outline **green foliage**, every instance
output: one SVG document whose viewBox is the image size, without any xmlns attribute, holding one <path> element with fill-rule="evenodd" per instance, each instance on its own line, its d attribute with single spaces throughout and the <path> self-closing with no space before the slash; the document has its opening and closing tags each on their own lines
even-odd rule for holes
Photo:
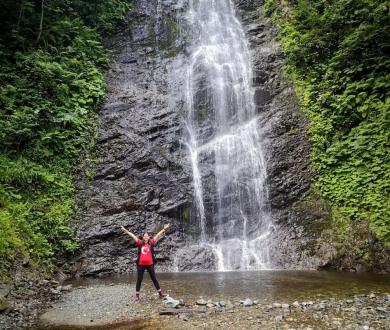
<svg viewBox="0 0 390 330">
<path fill-rule="evenodd" d="M 390 41 L 389 6 L 387 2 L 371 0 L 354 1 L 350 0 L 317 1 L 301 0 L 295 1 L 267 0 L 264 7 L 265 11 L 280 27 L 281 42 L 288 62 L 287 68 L 301 97 L 303 108 L 307 113 L 311 121 L 310 133 L 313 147 L 312 152 L 313 167 L 317 170 L 318 176 L 316 186 L 320 191 L 332 204 L 339 223 L 352 225 L 367 222 L 377 237 L 389 243 L 390 239 L 390 161 L 389 152 L 390 130 L 390 104 L 388 94 L 390 90 L 389 59 Z"/>
<path fill-rule="evenodd" d="M 12 268 L 13 263 L 22 257 L 29 259 L 32 263 L 50 268 L 54 262 L 77 248 L 72 221 L 76 208 L 72 177 L 81 158 L 87 154 L 94 140 L 97 122 L 95 110 L 105 93 L 104 73 L 108 63 L 108 55 L 103 47 L 101 34 L 113 29 L 129 7 L 129 1 L 113 0 L 97 0 L 93 1 L 71 0 L 16 1 L 4 0 L 0 5 L 0 17 L 3 25 L 0 34 L 0 257 L 0 274 Z"/>
</svg>

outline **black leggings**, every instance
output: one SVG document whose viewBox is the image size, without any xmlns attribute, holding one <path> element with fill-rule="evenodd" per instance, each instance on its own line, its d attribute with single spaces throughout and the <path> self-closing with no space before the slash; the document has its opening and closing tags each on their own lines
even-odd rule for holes
<svg viewBox="0 0 390 330">
<path fill-rule="evenodd" d="M 142 282 L 145 269 L 147 270 L 153 282 L 156 289 L 159 290 L 160 290 L 160 286 L 157 280 L 154 268 L 154 265 L 147 266 L 137 265 L 137 277 L 136 288 L 136 292 L 139 292 L 140 290 L 141 284 Z"/>
</svg>

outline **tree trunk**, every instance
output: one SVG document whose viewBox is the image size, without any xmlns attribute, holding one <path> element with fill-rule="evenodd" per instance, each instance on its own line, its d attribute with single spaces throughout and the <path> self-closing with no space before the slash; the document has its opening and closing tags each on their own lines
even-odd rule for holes
<svg viewBox="0 0 390 330">
<path fill-rule="evenodd" d="M 43 24 L 44 10 L 44 2 L 46 1 L 42 0 L 41 1 L 41 15 L 40 22 L 39 31 L 35 44 L 38 45 L 39 41 L 40 40 L 43 28 Z"/>
</svg>

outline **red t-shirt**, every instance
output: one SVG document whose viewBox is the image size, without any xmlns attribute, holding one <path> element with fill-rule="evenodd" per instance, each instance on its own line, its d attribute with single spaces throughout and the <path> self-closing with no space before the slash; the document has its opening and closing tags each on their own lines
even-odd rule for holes
<svg viewBox="0 0 390 330">
<path fill-rule="evenodd" d="M 153 265 L 153 260 L 151 250 L 149 244 L 145 244 L 140 242 L 142 241 L 138 239 L 135 243 L 139 246 L 141 246 L 141 251 L 138 265 L 148 266 Z M 150 240 L 150 245 L 153 246 L 155 246 L 155 240 L 153 239 Z"/>
</svg>

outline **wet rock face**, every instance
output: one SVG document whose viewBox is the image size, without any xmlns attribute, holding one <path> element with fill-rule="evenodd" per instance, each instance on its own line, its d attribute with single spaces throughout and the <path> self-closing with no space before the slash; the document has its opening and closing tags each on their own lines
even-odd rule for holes
<svg viewBox="0 0 390 330">
<path fill-rule="evenodd" d="M 175 35 L 177 28 L 174 23 L 176 15 L 175 8 L 170 0 L 158 5 L 158 1 L 142 0 L 136 2 L 136 8 L 129 13 L 127 19 L 128 25 L 121 32 L 108 42 L 108 47 L 114 51 L 113 62 L 108 73 L 108 95 L 100 113 L 101 126 L 97 143 L 97 152 L 95 165 L 87 171 L 89 178 L 80 179 L 79 202 L 82 212 L 77 235 L 81 243 L 81 252 L 74 265 L 74 270 L 79 275 L 99 275 L 132 271 L 137 249 L 131 247 L 131 238 L 121 232 L 120 226 L 124 226 L 137 235 L 145 231 L 155 233 L 159 224 L 171 223 L 174 231 L 157 245 L 156 251 L 160 269 L 169 269 L 173 259 L 171 254 L 178 242 L 184 241 L 178 221 L 191 201 L 191 179 L 180 142 L 181 128 L 180 112 L 169 106 L 170 91 L 168 75 L 173 53 L 180 50 L 180 39 Z"/>
<path fill-rule="evenodd" d="M 125 226 L 135 234 L 141 234 L 144 230 L 155 232 L 162 223 L 171 223 L 174 230 L 156 246 L 158 270 L 215 270 L 215 256 L 206 249 L 188 249 L 183 247 L 197 236 L 198 226 L 193 223 L 191 214 L 193 194 L 191 169 L 186 149 L 181 143 L 183 132 L 182 108 L 175 93 L 179 93 L 180 86 L 170 86 L 181 79 L 172 79 L 171 75 L 181 75 L 178 58 L 185 56 L 185 38 L 178 33 L 177 16 L 185 10 L 175 1 L 140 0 L 135 2 L 135 8 L 128 14 L 127 23 L 121 32 L 108 41 L 108 47 L 113 50 L 113 62 L 108 73 L 108 96 L 100 111 L 101 125 L 98 138 L 96 160 L 93 166 L 85 171 L 88 175 L 79 179 L 79 200 L 81 215 L 77 232 L 81 245 L 80 253 L 75 259 L 72 270 L 78 275 L 100 275 L 133 271 L 137 248 L 132 248 L 131 239 L 120 231 L 120 226 Z M 237 10 L 245 28 L 252 52 L 256 104 L 259 117 L 258 123 L 267 151 L 267 163 L 270 207 L 275 225 L 271 247 L 272 258 L 276 268 L 316 268 L 326 263 L 333 253 L 317 236 L 328 216 L 326 205 L 311 196 L 309 190 L 313 174 L 309 168 L 310 147 L 306 133 L 307 121 L 297 108 L 297 103 L 293 90 L 284 80 L 281 73 L 283 62 L 280 47 L 276 40 L 276 30 L 262 15 L 259 9 L 261 2 L 252 0 L 236 0 Z M 204 135 L 210 134 L 210 125 L 204 124 Z M 206 209 L 214 202 L 210 200 L 205 202 Z M 214 175 L 210 172 L 210 183 Z M 202 100 L 200 87 L 199 102 Z"/>
<path fill-rule="evenodd" d="M 284 61 L 281 51 L 280 45 L 277 41 L 277 30 L 263 15 L 259 7 L 262 3 L 258 1 L 248 0 L 237 0 L 236 3 L 240 17 L 246 31 L 252 54 L 253 82 L 255 88 L 255 99 L 259 116 L 259 129 L 263 134 L 263 139 L 267 152 L 267 170 L 270 208 L 275 226 L 270 243 L 272 259 L 276 268 L 316 268 L 326 263 L 335 253 L 334 249 L 327 244 L 320 238 L 329 218 L 329 209 L 319 196 L 315 196 L 310 187 L 314 174 L 310 168 L 310 143 L 307 135 L 308 121 L 303 114 L 299 112 L 296 96 L 292 88 L 282 75 L 282 69 Z"/>
<path fill-rule="evenodd" d="M 217 270 L 217 261 L 216 257 L 211 249 L 205 246 L 204 247 L 194 245 L 188 246 L 179 250 L 176 255 L 176 260 L 175 264 L 178 270 L 183 271 L 192 271 L 213 270 Z"/>
</svg>

